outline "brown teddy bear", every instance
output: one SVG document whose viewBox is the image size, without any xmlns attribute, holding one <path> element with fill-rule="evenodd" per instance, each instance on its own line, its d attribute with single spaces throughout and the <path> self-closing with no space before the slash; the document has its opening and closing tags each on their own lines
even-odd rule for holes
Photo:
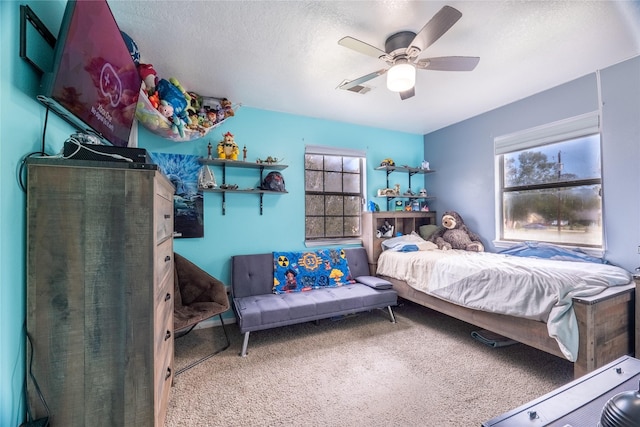
<svg viewBox="0 0 640 427">
<path fill-rule="evenodd" d="M 462 218 L 456 211 L 448 211 L 443 214 L 440 228 L 431 236 L 429 240 L 437 245 L 439 249 L 445 250 L 454 249 L 460 249 L 469 251 L 484 252 L 484 247 L 480 240 L 479 236 L 468 229 L 464 223 Z"/>
</svg>

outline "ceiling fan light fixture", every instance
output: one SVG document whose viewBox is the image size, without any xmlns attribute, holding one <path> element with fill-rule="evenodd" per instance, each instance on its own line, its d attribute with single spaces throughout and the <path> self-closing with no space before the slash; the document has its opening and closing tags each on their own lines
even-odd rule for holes
<svg viewBox="0 0 640 427">
<path fill-rule="evenodd" d="M 392 66 L 387 72 L 387 87 L 390 91 L 397 92 L 402 92 L 413 88 L 415 84 L 416 74 L 416 70 L 413 65 L 405 62 L 406 63 L 398 63 Z"/>
</svg>

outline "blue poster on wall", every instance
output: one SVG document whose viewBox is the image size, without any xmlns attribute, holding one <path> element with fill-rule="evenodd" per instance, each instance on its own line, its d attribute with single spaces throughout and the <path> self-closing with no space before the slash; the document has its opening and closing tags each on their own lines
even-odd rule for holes
<svg viewBox="0 0 640 427">
<path fill-rule="evenodd" d="M 149 153 L 152 160 L 174 185 L 176 190 L 174 197 L 174 230 L 176 238 L 200 238 L 204 236 L 203 208 L 203 193 L 198 188 L 198 176 L 201 166 L 198 161 L 199 156 L 167 153 L 155 153 Z"/>
</svg>

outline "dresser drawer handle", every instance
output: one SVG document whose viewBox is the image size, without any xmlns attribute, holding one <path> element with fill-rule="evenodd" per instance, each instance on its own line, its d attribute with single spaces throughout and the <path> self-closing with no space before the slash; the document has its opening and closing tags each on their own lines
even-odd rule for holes
<svg viewBox="0 0 640 427">
<path fill-rule="evenodd" d="M 171 215 L 169 214 L 164 214 L 164 218 L 166 219 L 170 219 L 171 217 Z"/>
<path fill-rule="evenodd" d="M 167 330 L 165 336 L 164 340 L 166 341 L 166 340 L 170 339 L 172 334 L 171 335 L 171 331 Z"/>
<path fill-rule="evenodd" d="M 171 376 L 171 368 L 169 367 L 168 366 L 167 371 L 165 376 L 165 380 L 168 380 Z"/>
<path fill-rule="evenodd" d="M 169 293 L 167 293 L 164 300 L 167 301 L 169 301 L 171 298 L 171 294 Z"/>
<path fill-rule="evenodd" d="M 167 255 L 165 258 L 165 262 L 169 262 L 171 260 L 171 256 Z"/>
</svg>

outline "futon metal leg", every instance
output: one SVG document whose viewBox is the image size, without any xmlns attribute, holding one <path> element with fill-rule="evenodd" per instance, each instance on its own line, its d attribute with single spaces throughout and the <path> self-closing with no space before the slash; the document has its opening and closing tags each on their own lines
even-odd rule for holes
<svg viewBox="0 0 640 427">
<path fill-rule="evenodd" d="M 250 332 L 245 332 L 244 337 L 243 344 L 240 356 L 245 357 L 247 354 L 247 349 L 249 337 Z"/>
<path fill-rule="evenodd" d="M 389 313 L 391 320 L 392 323 L 396 323 L 396 320 L 393 312 L 391 306 L 386 307 L 388 308 Z"/>
</svg>

